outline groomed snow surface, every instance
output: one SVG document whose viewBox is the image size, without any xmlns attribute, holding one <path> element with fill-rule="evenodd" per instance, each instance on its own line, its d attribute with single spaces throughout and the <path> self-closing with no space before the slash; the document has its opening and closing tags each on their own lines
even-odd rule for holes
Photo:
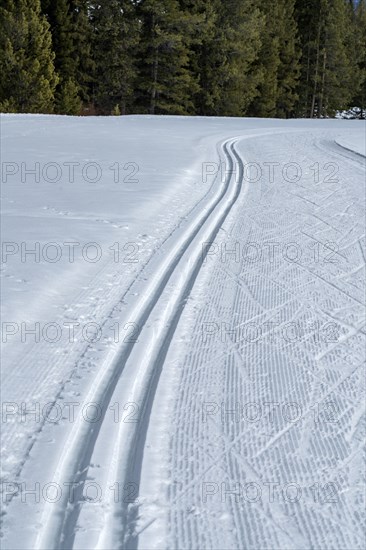
<svg viewBox="0 0 366 550">
<path fill-rule="evenodd" d="M 255 550 L 362 549 L 365 544 L 365 488 L 364 483 L 365 375 L 365 122 L 334 120 L 325 121 L 131 116 L 88 118 L 24 115 L 1 116 L 2 159 L 2 456 L 2 545 L 3 550 L 111 549 L 242 549 Z"/>
</svg>

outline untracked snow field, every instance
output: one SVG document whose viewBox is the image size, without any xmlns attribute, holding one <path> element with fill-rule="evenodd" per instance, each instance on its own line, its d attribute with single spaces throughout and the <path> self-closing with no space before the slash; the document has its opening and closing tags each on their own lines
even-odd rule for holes
<svg viewBox="0 0 366 550">
<path fill-rule="evenodd" d="M 134 116 L 85 118 L 37 115 L 2 115 L 1 120 L 2 220 L 1 521 L 1 547 L 5 550 L 35 549 L 254 550 L 364 549 L 365 545 L 365 164 L 366 122 L 345 120 L 289 120 Z"/>
</svg>

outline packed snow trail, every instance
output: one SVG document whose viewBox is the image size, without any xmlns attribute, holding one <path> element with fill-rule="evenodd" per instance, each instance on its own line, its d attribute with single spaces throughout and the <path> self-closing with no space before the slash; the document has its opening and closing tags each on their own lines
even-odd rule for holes
<svg viewBox="0 0 366 550">
<path fill-rule="evenodd" d="M 125 312 L 126 320 L 133 319 L 139 329 L 136 334 L 141 348 L 141 337 L 140 332 L 148 321 L 153 309 L 162 297 L 164 289 L 174 273 L 178 272 L 177 282 L 164 316 L 154 328 L 153 339 L 149 334 L 147 350 L 144 346 L 143 357 L 133 363 L 139 365 L 127 395 L 126 403 L 136 403 L 142 415 L 146 407 L 153 379 L 161 365 L 176 318 L 193 282 L 202 258 L 201 242 L 213 238 L 240 192 L 240 183 L 230 185 L 235 178 L 229 177 L 228 181 L 219 186 L 217 194 L 205 205 L 201 213 L 193 212 L 184 229 L 172 243 L 171 249 L 154 272 L 154 276 L 149 280 L 144 292 L 129 311 Z M 74 424 L 55 474 L 53 481 L 61 486 L 68 484 L 80 484 L 90 461 L 90 450 L 95 444 L 101 423 L 88 424 L 80 414 Z M 86 403 L 100 403 L 104 412 L 108 408 L 117 380 L 121 375 L 134 345 L 129 342 L 124 343 L 107 358 L 88 394 Z M 111 452 L 111 457 L 118 457 L 108 480 L 111 485 L 121 476 L 123 484 L 130 482 L 131 466 L 135 467 L 136 453 L 136 439 L 141 436 L 142 424 L 122 423 L 115 449 Z M 70 513 L 70 503 L 65 492 L 63 497 L 57 504 L 53 503 L 46 507 L 44 523 L 46 527 L 41 530 L 37 547 L 50 549 L 63 547 L 70 531 L 67 518 Z M 102 548 L 120 547 L 124 539 L 113 534 L 118 528 L 113 528 L 107 523 L 98 546 Z M 223 150 L 228 161 L 233 165 L 234 143 L 224 143 Z M 116 514 L 122 531 L 123 525 L 123 514 L 118 503 Z M 199 240 L 193 249 L 196 255 L 192 257 L 192 242 L 199 233 Z M 205 233 L 201 228 L 209 221 Z M 183 258 L 184 268 L 180 265 Z"/>
<path fill-rule="evenodd" d="M 98 236 L 104 249 L 113 244 L 127 220 L 136 236 L 129 235 L 128 243 L 148 243 L 144 260 L 121 272 L 109 259 L 97 269 L 83 262 L 65 272 L 81 295 L 69 300 L 65 319 L 97 321 L 101 334 L 99 342 L 59 340 L 56 349 L 44 340 L 24 349 L 24 354 L 7 344 L 16 369 L 6 369 L 4 403 L 51 403 L 64 412 L 55 424 L 41 418 L 28 424 L 8 407 L 2 448 L 5 456 L 3 548 L 71 549 L 234 548 L 308 549 L 363 548 L 363 437 L 365 417 L 363 403 L 365 324 L 365 230 L 363 214 L 365 163 L 361 144 L 366 127 L 342 121 L 272 121 L 229 119 L 188 119 L 177 117 L 126 117 L 122 125 L 98 119 L 102 141 L 112 127 L 117 142 L 124 134 L 133 141 L 133 136 L 148 140 L 155 131 L 171 148 L 171 157 L 150 155 L 140 188 L 127 185 L 116 194 L 108 179 L 93 189 L 78 184 L 69 198 L 68 210 L 78 196 L 86 198 L 94 214 L 101 207 L 108 230 Z M 9 185 L 4 194 L 9 206 L 7 234 L 11 235 L 13 211 L 20 217 L 22 196 Z M 4 146 L 27 117 L 5 117 Z M 67 131 L 74 123 L 81 137 L 91 122 L 60 118 Z M 73 227 L 79 234 L 86 215 L 75 212 L 66 227 Z M 173 187 L 158 182 L 162 174 L 180 172 Z M 4 273 L 24 269 L 13 252 Z M 101 228 L 99 217 L 85 229 L 91 241 Z M 92 403 L 102 413 L 90 421 L 84 413 Z M 53 208 L 58 211 L 67 189 L 59 187 Z M 58 297 L 50 292 L 42 310 L 56 306 Z M 78 402 L 72 421 L 65 413 L 68 402 Z M 34 293 L 37 284 L 29 267 L 25 274 Z M 181 128 L 185 146 L 174 142 L 177 125 Z M 24 188 L 31 201 L 37 200 L 38 188 Z M 28 117 L 42 126 L 56 117 Z M 82 283 L 80 268 L 88 268 L 89 284 Z M 48 240 L 57 240 L 57 225 L 47 232 Z M 39 484 L 41 498 L 26 494 Z M 53 498 L 43 490 L 50 488 L 62 490 Z M 112 340 L 110 326 L 118 327 L 118 338 Z M 196 157 L 189 150 L 189 142 L 197 144 Z M 140 142 L 140 167 L 146 153 Z M 149 203 L 142 211 L 136 198 Z M 162 223 L 153 237 L 155 220 Z M 26 373 L 31 367 L 35 374 L 34 381 Z M 103 163 L 113 161 L 104 151 Z M 146 184 L 155 171 L 152 187 Z"/>
<path fill-rule="evenodd" d="M 172 427 L 169 440 L 170 460 L 164 473 L 169 480 L 168 521 L 164 530 L 164 485 L 160 485 L 160 499 L 151 504 L 158 487 L 145 478 L 145 486 L 151 490 L 146 498 L 158 541 L 163 530 L 169 548 L 297 548 L 362 548 L 364 541 L 364 424 L 365 286 L 363 201 L 365 174 L 365 161 L 354 155 L 335 154 L 332 141 L 317 140 L 305 134 L 301 136 L 276 136 L 276 140 L 260 137 L 240 145 L 247 161 L 256 161 L 260 150 L 262 159 L 281 161 L 298 158 L 302 167 L 336 162 L 339 172 L 332 182 L 314 184 L 311 172 L 296 184 L 278 179 L 272 184 L 266 177 L 252 187 L 241 207 L 223 227 L 208 264 L 183 314 L 182 331 L 188 344 L 181 344 L 167 356 L 165 370 L 178 369 L 175 394 L 165 407 L 161 397 L 151 419 L 156 431 L 162 409 L 170 411 Z M 142 533 L 141 548 L 150 548 L 151 532 Z M 161 466 L 155 460 L 156 468 L 162 478 Z M 152 453 L 146 455 L 146 471 Z M 156 478 L 150 467 L 148 478 Z M 274 253 L 269 257 L 270 242 Z M 153 445 L 154 435 L 147 443 Z"/>
</svg>

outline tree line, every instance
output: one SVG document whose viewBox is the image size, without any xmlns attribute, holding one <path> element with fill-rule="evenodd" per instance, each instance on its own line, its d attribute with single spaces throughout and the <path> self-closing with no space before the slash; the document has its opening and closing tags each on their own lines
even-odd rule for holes
<svg viewBox="0 0 366 550">
<path fill-rule="evenodd" d="M 366 0 L 98 0 L 0 0 L 0 111 L 5 112 L 76 114 L 159 114 L 278 117 L 320 117 L 333 116 L 337 110 L 359 107 L 359 116 L 364 117 L 366 102 Z"/>
</svg>

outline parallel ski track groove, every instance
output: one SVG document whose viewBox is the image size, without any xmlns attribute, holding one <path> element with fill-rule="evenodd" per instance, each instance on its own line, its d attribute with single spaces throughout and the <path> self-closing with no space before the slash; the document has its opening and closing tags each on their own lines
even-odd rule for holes
<svg viewBox="0 0 366 550">
<path fill-rule="evenodd" d="M 167 323 L 161 323 L 162 341 L 156 345 L 157 349 L 154 359 L 149 370 L 147 389 L 137 390 L 131 400 L 140 404 L 139 430 L 134 429 L 131 425 L 121 424 L 121 430 L 123 435 L 119 437 L 120 442 L 116 444 L 117 450 L 122 448 L 130 431 L 131 442 L 128 446 L 128 455 L 123 452 L 123 457 L 117 463 L 119 468 L 124 461 L 125 465 L 122 469 L 124 473 L 118 481 L 121 486 L 132 480 L 139 487 L 141 472 L 144 446 L 152 407 L 157 386 L 167 353 L 186 301 L 191 291 L 206 255 L 208 248 L 204 252 L 200 252 L 198 259 L 194 264 L 189 277 L 185 282 L 178 297 L 174 301 L 173 312 Z M 112 541 L 110 537 L 113 528 L 105 527 L 106 539 L 102 535 L 97 546 L 98 550 L 106 548 L 118 548 L 122 547 L 127 550 L 133 550 L 137 548 L 138 542 L 138 535 L 135 531 L 135 527 L 138 511 L 136 507 L 129 510 L 127 502 L 122 505 L 117 505 L 111 515 L 115 515 L 114 524 L 121 525 L 120 533 Z M 210 234 L 210 241 L 214 240 L 222 224 L 240 195 L 243 181 L 243 163 L 232 143 L 230 148 L 239 166 L 239 177 L 234 196 L 225 207 L 215 224 L 214 230 Z M 228 154 L 229 168 L 229 175 L 233 168 L 233 159 Z M 116 480 L 113 476 L 111 482 Z M 231 175 L 228 182 L 230 183 Z"/>
<path fill-rule="evenodd" d="M 136 277 L 126 287 L 122 295 L 118 295 L 118 300 L 104 317 L 104 321 L 99 323 L 102 330 L 110 320 L 116 310 L 134 288 L 136 280 L 149 268 L 153 255 L 142 265 L 140 270 L 136 273 Z M 215 179 L 209 188 L 206 192 L 188 211 L 178 222 L 172 229 L 168 235 L 159 243 L 160 249 L 183 224 L 185 220 L 197 210 L 205 201 L 209 200 L 210 196 L 214 190 L 215 184 Z M 36 436 L 31 438 L 25 449 L 24 457 L 21 461 L 15 473 L 15 478 L 19 481 L 24 466 L 31 451 L 47 423 L 45 414 L 40 419 L 39 426 L 36 432 Z M 46 341 L 42 341 L 34 344 L 30 350 L 22 357 L 17 362 L 16 368 L 18 369 L 24 365 L 29 364 L 30 360 L 36 353 L 38 358 L 42 352 L 48 360 L 49 353 Z M 96 286 L 101 285 L 105 276 L 105 269 L 115 261 L 111 260 L 99 270 L 92 280 Z M 86 342 L 73 369 L 68 378 L 72 376 L 80 362 L 86 355 L 93 344 Z M 75 298 L 73 303 L 68 306 L 71 307 L 76 303 L 86 299 L 90 293 L 89 285 L 86 290 L 82 290 Z M 66 385 L 67 381 L 62 383 L 53 400 L 47 403 L 54 406 L 61 397 Z M 5 436 L 2 433 L 2 444 L 12 447 L 13 442 L 16 438 L 16 433 Z M 52 371 L 55 377 L 63 357 L 60 355 L 53 363 L 53 369 Z M 14 494 L 9 494 L 3 504 L 4 509 L 8 507 L 13 499 Z M 7 379 L 6 374 L 3 377 L 2 381 L 3 385 Z M 219 153 L 219 144 L 216 149 Z M 37 383 L 41 382 L 41 378 Z M 21 396 L 17 399 L 21 400 Z M 96 308 L 99 310 L 100 306 Z"/>
<path fill-rule="evenodd" d="M 79 489 L 75 494 L 80 496 L 89 465 L 90 458 L 102 424 L 107 407 L 112 397 L 114 388 L 134 347 L 134 343 L 123 342 L 117 356 L 114 355 L 97 376 L 85 401 L 103 403 L 103 415 L 99 422 L 91 426 L 79 416 L 74 425 L 68 438 L 55 473 L 54 480 L 61 485 L 67 483 L 77 484 Z M 149 298 L 141 303 L 137 302 L 133 309 L 135 315 L 129 316 L 137 322 L 140 334 L 144 326 L 167 284 L 184 254 L 216 208 L 224 201 L 229 188 L 233 163 L 232 154 L 236 159 L 239 165 L 240 177 L 234 198 L 225 208 L 212 236 L 214 237 L 239 195 L 242 187 L 243 164 L 234 147 L 234 141 L 232 137 L 223 143 L 222 150 L 229 163 L 229 177 L 222 187 L 218 196 L 206 211 L 204 210 L 198 220 L 183 235 L 178 241 L 183 241 L 177 251 L 171 253 L 160 268 L 157 281 L 153 280 L 146 294 Z M 64 548 L 65 539 L 75 527 L 78 516 L 77 506 L 70 502 L 65 490 L 59 503 L 46 503 L 42 523 L 42 527 L 37 537 L 36 548 L 50 550 Z M 201 261 L 195 266 L 190 279 L 185 286 L 185 295 L 188 295 L 200 268 L 204 257 L 201 252 Z M 154 391 L 146 395 L 144 401 L 144 411 L 145 417 L 151 407 Z M 167 330 L 166 339 L 172 336 L 181 313 L 181 308 L 176 313 L 174 319 L 174 325 Z M 129 449 L 130 453 L 135 454 L 138 447 L 138 440 L 141 434 L 136 433 L 133 448 Z M 153 382 L 150 387 L 155 389 L 159 373 L 155 371 Z M 163 348 L 158 355 L 159 362 L 164 360 L 166 352 Z M 146 433 L 148 418 L 144 430 L 144 438 Z"/>
</svg>

